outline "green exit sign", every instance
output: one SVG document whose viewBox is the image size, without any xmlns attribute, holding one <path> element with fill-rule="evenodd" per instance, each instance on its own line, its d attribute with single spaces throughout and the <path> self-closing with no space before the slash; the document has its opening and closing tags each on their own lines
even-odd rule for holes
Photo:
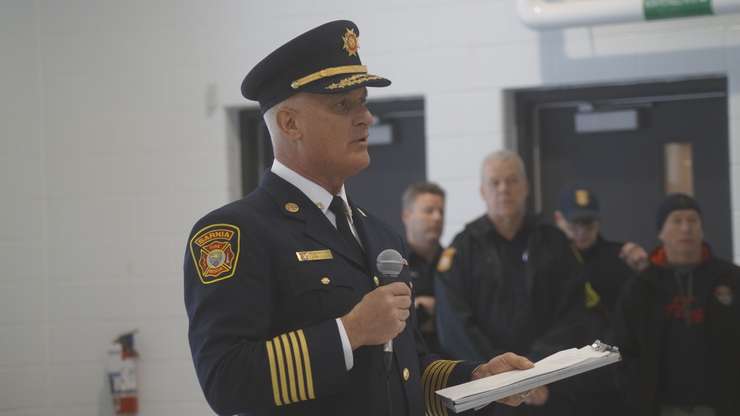
<svg viewBox="0 0 740 416">
<path fill-rule="evenodd" d="M 646 20 L 668 19 L 669 18 L 708 15 L 713 14 L 711 4 L 711 0 L 643 0 L 644 13 Z"/>
</svg>

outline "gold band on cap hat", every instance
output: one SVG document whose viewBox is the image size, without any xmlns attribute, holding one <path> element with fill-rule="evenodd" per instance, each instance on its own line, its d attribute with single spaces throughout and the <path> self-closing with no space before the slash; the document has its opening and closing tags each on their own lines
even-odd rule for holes
<svg viewBox="0 0 740 416">
<path fill-rule="evenodd" d="M 357 73 L 368 73 L 366 65 L 345 65 L 347 66 L 342 66 L 326 68 L 303 77 L 292 82 L 290 86 L 294 89 L 297 89 L 311 82 L 324 78 L 340 74 Z"/>
</svg>

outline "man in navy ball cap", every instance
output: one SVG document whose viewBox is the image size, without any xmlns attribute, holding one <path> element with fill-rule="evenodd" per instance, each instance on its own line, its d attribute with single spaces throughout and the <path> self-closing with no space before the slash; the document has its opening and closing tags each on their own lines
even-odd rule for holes
<svg viewBox="0 0 740 416">
<path fill-rule="evenodd" d="M 220 414 L 279 415 L 402 415 L 447 414 L 433 392 L 446 386 L 532 364 L 524 358 L 507 352 L 485 363 L 442 360 L 427 354 L 413 323 L 416 319 L 413 304 L 413 281 L 405 268 L 393 282 L 383 282 L 375 261 L 380 251 L 391 248 L 406 256 L 403 240 L 381 221 L 349 200 L 343 182 L 369 165 L 367 135 L 373 119 L 366 105 L 367 87 L 388 87 L 390 80 L 370 74 L 359 58 L 359 28 L 350 21 L 331 21 L 290 40 L 258 63 L 241 83 L 243 96 L 259 102 L 272 140 L 275 161 L 258 188 L 243 199 L 210 212 L 196 223 L 189 238 L 185 261 L 185 301 L 189 319 L 189 342 L 200 384 L 211 407 Z M 503 399 L 505 404 L 520 404 L 522 397 Z M 391 340 L 393 349 L 389 354 L 382 346 Z"/>
</svg>

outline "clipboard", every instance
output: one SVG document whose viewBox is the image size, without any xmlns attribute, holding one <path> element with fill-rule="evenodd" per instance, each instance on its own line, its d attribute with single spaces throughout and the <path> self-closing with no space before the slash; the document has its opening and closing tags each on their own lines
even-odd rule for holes
<svg viewBox="0 0 740 416">
<path fill-rule="evenodd" d="M 491 376 L 435 391 L 444 405 L 455 412 L 460 412 L 468 410 L 481 408 L 490 403 L 501 399 L 528 391 L 535 388 L 618 362 L 621 358 L 618 348 L 596 340 L 592 344 L 579 348 L 573 348 L 560 351 L 536 362 L 533 368 L 525 370 L 515 370 Z"/>
</svg>

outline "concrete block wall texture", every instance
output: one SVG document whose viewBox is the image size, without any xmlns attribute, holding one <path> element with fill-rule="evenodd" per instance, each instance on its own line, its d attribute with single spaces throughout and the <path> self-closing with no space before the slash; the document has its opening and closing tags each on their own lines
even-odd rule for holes
<svg viewBox="0 0 740 416">
<path fill-rule="evenodd" d="M 518 23 L 513 0 L 378 0 L 372 4 L 334 0 L 267 2 L 250 1 L 191 2 L 3 0 L 0 4 L 0 170 L 0 373 L 0 416 L 99 415 L 112 413 L 104 377 L 105 349 L 118 333 L 137 328 L 141 415 L 210 415 L 195 378 L 186 341 L 186 319 L 182 299 L 182 265 L 187 235 L 194 221 L 207 211 L 240 195 L 235 109 L 255 106 L 240 97 L 239 85 L 245 72 L 278 44 L 315 25 L 337 18 L 352 18 L 361 28 L 361 54 L 370 69 L 395 81 L 391 88 L 371 90 L 371 99 L 422 95 L 426 101 L 428 176 L 449 190 L 448 220 L 444 237 L 447 242 L 464 224 L 484 211 L 478 192 L 480 159 L 488 152 L 502 147 L 505 139 L 503 91 L 510 88 L 567 85 L 717 74 L 728 75 L 735 257 L 739 258 L 740 210 L 740 16 L 728 16 L 535 32 Z M 216 106 L 215 112 L 207 103 L 209 93 Z"/>
</svg>

